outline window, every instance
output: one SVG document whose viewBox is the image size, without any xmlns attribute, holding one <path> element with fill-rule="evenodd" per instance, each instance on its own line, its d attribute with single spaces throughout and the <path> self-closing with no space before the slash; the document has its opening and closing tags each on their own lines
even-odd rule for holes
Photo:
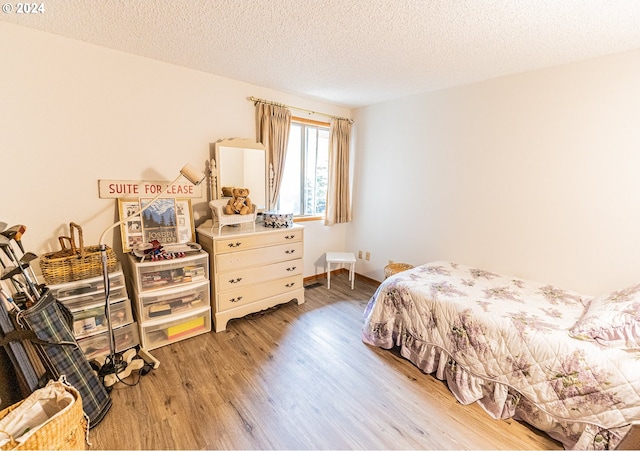
<svg viewBox="0 0 640 451">
<path fill-rule="evenodd" d="M 277 206 L 280 211 L 292 212 L 296 216 L 320 216 L 325 215 L 328 174 L 329 124 L 301 119 L 292 118 L 285 164 Z"/>
</svg>

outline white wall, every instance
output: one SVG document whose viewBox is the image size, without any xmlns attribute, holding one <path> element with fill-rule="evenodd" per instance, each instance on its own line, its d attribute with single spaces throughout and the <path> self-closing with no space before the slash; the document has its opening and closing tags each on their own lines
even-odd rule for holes
<svg viewBox="0 0 640 451">
<path fill-rule="evenodd" d="M 116 200 L 98 198 L 98 179 L 135 180 L 173 180 L 182 166 L 188 162 L 203 170 L 210 155 L 210 144 L 221 138 L 234 137 L 255 138 L 254 109 L 247 97 L 256 96 L 312 110 L 342 116 L 350 116 L 347 109 L 129 54 L 6 23 L 0 21 L 0 147 L 2 154 L 0 178 L 1 207 L 0 220 L 11 225 L 21 223 L 28 227 L 23 241 L 29 250 L 40 254 L 58 249 L 57 236 L 68 234 L 68 223 L 73 220 L 83 227 L 86 244 L 97 244 L 101 232 L 117 218 Z M 339 250 L 344 247 L 346 230 L 344 226 L 329 228 L 317 223 L 307 223 L 305 253 L 307 257 L 305 277 L 320 272 L 314 263 L 328 249 Z M 201 223 L 209 214 L 205 197 L 194 201 L 196 224 Z M 106 243 L 114 243 L 110 234 Z"/>
<path fill-rule="evenodd" d="M 307 222 L 305 276 L 323 272 L 322 255 L 326 250 L 371 251 L 372 261 L 358 261 L 358 272 L 379 280 L 389 259 L 417 264 L 438 259 L 449 259 L 594 294 L 638 281 L 635 269 L 639 265 L 640 187 L 635 173 L 640 165 L 640 52 L 631 52 L 393 101 L 357 110 L 354 128 L 354 222 L 327 228 L 320 222 Z M 225 137 L 254 137 L 253 106 L 246 98 L 252 95 L 341 116 L 350 114 L 343 108 L 5 23 L 0 21 L 0 147 L 3 156 L 0 186 L 1 222 L 26 224 L 25 245 L 38 254 L 57 249 L 57 235 L 66 234 L 69 220 L 82 224 L 88 244 L 96 244 L 102 230 L 116 218 L 115 200 L 98 199 L 97 179 L 171 180 L 186 161 L 204 169 L 210 143 Z M 197 223 L 209 214 L 204 199 L 195 202 Z"/>
<path fill-rule="evenodd" d="M 359 261 L 359 272 L 379 280 L 389 259 L 417 264 L 443 259 L 550 283 L 587 294 L 597 294 L 640 282 L 640 177 L 640 50 L 402 99 L 357 110 L 355 116 L 357 125 L 354 200 L 354 221 L 348 232 L 347 242 L 353 250 L 369 250 L 373 256 L 371 262 Z"/>
</svg>

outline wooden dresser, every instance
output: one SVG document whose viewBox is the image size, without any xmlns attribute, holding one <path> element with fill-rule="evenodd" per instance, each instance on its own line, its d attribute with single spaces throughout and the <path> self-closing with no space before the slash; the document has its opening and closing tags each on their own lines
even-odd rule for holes
<svg viewBox="0 0 640 451">
<path fill-rule="evenodd" d="M 223 227 L 219 234 L 217 228 L 212 231 L 210 226 L 203 225 L 197 228 L 198 242 L 210 256 L 211 302 L 215 332 L 225 331 L 227 323 L 230 319 L 242 317 L 295 299 L 299 305 L 304 302 L 303 272 L 304 265 L 303 254 L 304 244 L 303 227 L 298 225 L 284 229 L 267 228 L 256 224 L 255 232 L 251 229 L 243 231 L 240 227 Z"/>
</svg>

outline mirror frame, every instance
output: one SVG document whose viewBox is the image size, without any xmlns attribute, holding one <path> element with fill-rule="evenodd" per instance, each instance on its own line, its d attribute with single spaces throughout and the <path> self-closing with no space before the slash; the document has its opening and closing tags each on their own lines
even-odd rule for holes
<svg viewBox="0 0 640 451">
<path fill-rule="evenodd" d="M 268 156 L 266 148 L 263 144 L 246 138 L 225 138 L 219 140 L 214 143 L 214 156 L 211 162 L 212 177 L 211 178 L 211 192 L 214 199 L 222 199 L 222 187 L 220 183 L 221 174 L 220 159 L 220 148 L 227 147 L 241 149 L 252 149 L 264 151 L 265 157 L 265 207 L 256 211 L 267 211 L 271 209 L 272 189 L 272 183 L 271 166 L 268 160 Z"/>
</svg>

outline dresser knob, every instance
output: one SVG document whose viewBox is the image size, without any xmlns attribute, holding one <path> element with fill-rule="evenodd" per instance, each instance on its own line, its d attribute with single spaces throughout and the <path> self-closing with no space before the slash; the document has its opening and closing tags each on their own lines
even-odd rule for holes
<svg viewBox="0 0 640 451">
<path fill-rule="evenodd" d="M 294 250 L 286 250 L 285 253 L 288 254 L 292 254 L 296 251 Z"/>
<path fill-rule="evenodd" d="M 291 283 L 289 283 L 284 286 L 288 288 L 291 287 L 292 287 L 296 284 L 293 282 Z"/>
<path fill-rule="evenodd" d="M 243 279 L 241 278 L 235 278 L 237 279 L 232 279 L 228 281 L 233 284 L 233 283 L 237 283 L 241 281 Z"/>
<path fill-rule="evenodd" d="M 230 243 L 229 242 L 228 247 L 239 247 L 241 244 L 241 242 L 237 242 L 235 243 Z"/>
<path fill-rule="evenodd" d="M 230 302 L 234 303 L 236 302 L 240 302 L 238 301 L 242 300 L 242 296 L 239 297 L 230 299 Z"/>
<path fill-rule="evenodd" d="M 291 267 L 285 269 L 288 271 L 292 271 L 296 269 L 295 265 L 294 267 Z"/>
<path fill-rule="evenodd" d="M 295 235 L 288 235 L 284 236 L 285 239 L 289 240 L 295 238 Z"/>
</svg>

